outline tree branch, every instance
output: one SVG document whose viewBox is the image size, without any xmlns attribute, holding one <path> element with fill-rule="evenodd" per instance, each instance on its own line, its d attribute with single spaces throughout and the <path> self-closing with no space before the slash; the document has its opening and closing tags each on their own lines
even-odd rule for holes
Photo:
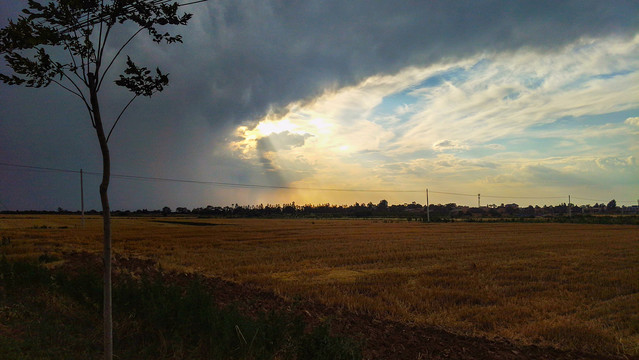
<svg viewBox="0 0 639 360">
<path fill-rule="evenodd" d="M 78 74 L 77 69 L 79 68 L 76 61 L 75 56 L 73 53 L 72 48 L 67 40 L 64 40 L 64 43 L 67 48 L 69 52 L 70 57 L 73 63 L 74 69 L 73 73 L 86 85 L 87 81 L 86 77 L 84 73 L 84 63 L 82 60 L 82 77 Z M 72 21 L 78 22 L 77 21 L 77 20 L 74 16 Z M 74 31 L 74 34 L 77 38 L 77 35 Z M 83 60 L 82 56 L 80 56 L 80 59 Z"/>
<path fill-rule="evenodd" d="M 85 65 L 84 56 L 80 55 L 81 63 L 82 74 L 83 82 L 88 85 L 87 73 L 89 69 L 88 70 L 89 65 L 88 60 L 85 68 Z M 77 34 L 77 32 L 74 28 L 73 33 L 74 31 L 74 38 L 77 39 L 79 38 Z"/>
<path fill-rule="evenodd" d="M 102 47 L 102 37 L 103 25 L 103 21 L 104 20 L 100 19 L 100 23 L 98 41 L 98 60 L 102 59 L 101 58 L 101 55 L 100 50 Z M 100 3 L 100 12 L 103 12 L 104 10 L 104 4 L 102 0 Z"/>
<path fill-rule="evenodd" d="M 84 100 L 82 95 L 76 92 L 65 86 L 61 83 L 55 80 L 50 80 L 54 83 L 58 85 L 69 92 L 75 95 Z"/>
<path fill-rule="evenodd" d="M 95 128 L 95 121 L 94 121 L 92 113 L 91 108 L 85 97 L 83 95 L 76 92 L 65 86 L 61 83 L 55 80 L 52 80 L 52 82 L 69 92 L 80 98 L 83 102 L 85 106 L 86 107 L 91 119 L 92 124 Z"/>
<path fill-rule="evenodd" d="M 62 75 L 70 81 L 71 83 L 76 89 L 78 93 L 78 96 L 83 99 L 83 101 L 87 102 L 86 99 L 81 90 L 75 82 L 64 72 L 62 72 Z M 54 81 L 56 80 L 51 80 Z"/>
<path fill-rule="evenodd" d="M 132 41 L 134 37 L 138 35 L 141 31 L 145 29 L 146 28 L 141 28 L 131 36 L 118 51 L 102 74 L 102 76 L 99 81 L 97 89 L 99 90 L 106 74 L 124 48 Z M 105 37 L 105 44 L 106 42 L 106 35 Z M 108 36 L 108 32 L 107 30 L 107 34 Z"/>
<path fill-rule="evenodd" d="M 68 42 L 66 41 L 65 40 L 65 45 L 67 48 L 71 59 L 75 68 L 78 68 L 77 63 L 70 46 Z"/>
<path fill-rule="evenodd" d="M 104 39 L 102 39 L 102 21 L 99 26 L 101 26 L 100 31 L 99 41 L 101 45 L 99 45 L 96 54 L 96 62 L 95 60 L 96 66 L 96 81 L 98 81 L 96 91 L 99 91 L 100 86 L 102 81 L 101 81 L 108 70 L 108 68 L 101 77 L 98 77 L 99 69 L 101 67 L 102 61 L 104 55 L 104 51 L 106 47 L 107 40 L 110 33 L 111 25 L 108 26 L 106 31 L 104 35 Z"/>
<path fill-rule="evenodd" d="M 139 95 L 134 95 L 132 99 L 126 105 L 118 116 L 116 120 L 108 133 L 106 141 L 108 142 L 111 135 L 111 134 L 119 121 L 124 112 L 126 111 L 129 106 L 138 96 Z"/>
<path fill-rule="evenodd" d="M 70 46 L 69 46 L 68 42 L 65 41 L 65 46 L 67 46 L 69 53 L 71 59 L 73 63 L 73 71 L 72 71 L 75 76 L 86 85 L 88 85 L 86 81 L 86 77 L 84 77 L 84 73 L 83 71 L 83 76 L 80 76 L 77 71 L 80 67 L 78 67 L 77 63 Z"/>
<path fill-rule="evenodd" d="M 85 31 L 88 32 L 89 32 L 90 28 L 92 32 L 92 26 L 93 26 L 91 22 L 89 21 L 91 14 L 89 7 L 87 7 L 86 10 L 86 16 L 87 18 Z"/>
<path fill-rule="evenodd" d="M 63 76 L 68 79 L 71 84 L 76 88 L 77 92 L 71 90 L 64 86 L 60 83 L 58 81 L 52 80 L 53 82 L 66 89 L 77 96 L 82 100 L 86 107 L 89 113 L 91 119 L 92 125 L 94 128 L 96 126 L 95 121 L 93 115 L 92 109 L 88 101 L 78 86 L 66 73 L 62 73 Z"/>
</svg>

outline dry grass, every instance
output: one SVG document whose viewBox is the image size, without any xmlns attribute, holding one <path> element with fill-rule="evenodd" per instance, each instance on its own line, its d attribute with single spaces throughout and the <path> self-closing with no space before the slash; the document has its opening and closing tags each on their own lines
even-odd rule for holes
<svg viewBox="0 0 639 360">
<path fill-rule="evenodd" d="M 114 251 L 121 254 L 155 259 L 166 269 L 191 271 L 259 285 L 289 297 L 304 297 L 364 313 L 411 323 L 432 325 L 458 333 L 507 338 L 523 343 L 537 343 L 598 353 L 639 355 L 639 229 L 635 226 L 553 224 L 494 224 L 472 223 L 426 224 L 421 223 L 341 220 L 269 220 L 142 218 L 131 219 L 115 218 L 114 223 Z M 74 250 L 101 251 L 101 218 L 90 218 L 83 229 L 77 216 L 5 216 L 0 218 L 0 234 L 12 241 L 1 249 L 10 258 L 25 258 Z M 198 222 L 218 225 L 204 226 L 164 221 Z"/>
</svg>

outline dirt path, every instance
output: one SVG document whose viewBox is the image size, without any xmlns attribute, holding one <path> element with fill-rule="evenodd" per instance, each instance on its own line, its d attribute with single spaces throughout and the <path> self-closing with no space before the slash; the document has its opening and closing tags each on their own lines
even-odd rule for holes
<svg viewBox="0 0 639 360">
<path fill-rule="evenodd" d="M 290 312 L 302 316 L 311 324 L 318 323 L 323 319 L 330 319 L 333 331 L 364 341 L 364 359 L 414 359 L 549 359 L 639 359 L 638 357 L 612 357 L 576 352 L 570 352 L 544 347 L 515 345 L 506 341 L 498 341 L 457 335 L 433 328 L 412 326 L 402 323 L 365 316 L 311 302 L 295 302 L 284 299 L 274 293 L 216 278 L 201 278 L 219 306 L 236 304 L 243 310 L 251 314 L 272 310 Z M 194 279 L 198 275 L 172 272 L 161 272 L 153 261 L 130 258 L 115 257 L 115 282 L 121 273 L 154 276 L 160 276 L 168 282 L 183 285 Z M 93 269 L 99 271 L 101 266 L 99 257 L 88 253 L 66 253 L 63 267 L 71 271 Z"/>
</svg>

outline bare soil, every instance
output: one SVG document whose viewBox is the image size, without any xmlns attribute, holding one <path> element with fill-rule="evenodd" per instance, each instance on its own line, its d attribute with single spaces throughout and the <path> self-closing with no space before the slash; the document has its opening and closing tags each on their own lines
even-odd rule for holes
<svg viewBox="0 0 639 360">
<path fill-rule="evenodd" d="M 114 266 L 114 282 L 121 274 L 142 275 L 161 278 L 168 283 L 184 285 L 198 277 L 210 291 L 216 303 L 221 307 L 234 304 L 248 314 L 272 311 L 292 313 L 301 316 L 311 325 L 319 323 L 328 319 L 334 332 L 360 340 L 363 344 L 364 359 L 499 359 L 639 359 L 627 356 L 611 357 L 588 353 L 564 351 L 546 347 L 518 345 L 504 340 L 496 340 L 458 335 L 435 328 L 423 326 L 416 326 L 377 318 L 348 311 L 343 308 L 336 308 L 305 300 L 297 300 L 285 299 L 270 291 L 213 277 L 203 277 L 197 274 L 162 271 L 154 261 L 116 256 Z M 64 264 L 59 265 L 67 271 L 83 271 L 90 270 L 101 271 L 101 259 L 96 255 L 84 252 L 64 253 Z"/>
</svg>

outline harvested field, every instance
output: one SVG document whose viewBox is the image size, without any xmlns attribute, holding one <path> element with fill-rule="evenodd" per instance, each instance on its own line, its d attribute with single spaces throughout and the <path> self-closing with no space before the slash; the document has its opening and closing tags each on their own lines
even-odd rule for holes
<svg viewBox="0 0 639 360">
<path fill-rule="evenodd" d="M 114 251 L 121 256 L 153 259 L 164 269 L 193 272 L 246 284 L 279 294 L 286 299 L 298 298 L 372 318 L 394 321 L 408 326 L 436 328 L 464 336 L 506 339 L 521 345 L 539 345 L 605 355 L 639 355 L 639 229 L 635 226 L 551 224 L 459 223 L 435 224 L 365 220 L 272 220 L 168 218 L 114 218 Z M 1 248 L 9 259 L 36 258 L 45 253 L 54 258 L 73 251 L 99 252 L 101 248 L 101 218 L 90 218 L 83 229 L 77 216 L 2 216 L 0 220 L 0 235 L 11 240 Z M 199 224 L 213 224 L 225 226 L 193 226 Z"/>
</svg>

